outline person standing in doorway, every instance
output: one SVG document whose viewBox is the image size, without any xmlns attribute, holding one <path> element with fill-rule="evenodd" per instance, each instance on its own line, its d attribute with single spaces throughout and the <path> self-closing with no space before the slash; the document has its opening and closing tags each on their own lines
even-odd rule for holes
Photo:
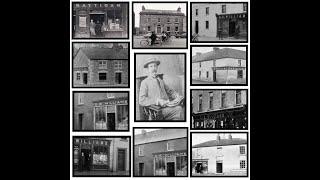
<svg viewBox="0 0 320 180">
<path fill-rule="evenodd" d="M 95 36 L 96 35 L 95 30 L 95 26 L 96 26 L 94 22 L 93 23 L 93 19 L 91 19 L 90 25 L 89 30 L 90 28 L 90 34 L 91 36 Z"/>
<path fill-rule="evenodd" d="M 95 27 L 95 32 L 97 36 L 101 36 L 101 25 L 99 21 L 100 20 L 98 20 Z"/>
</svg>

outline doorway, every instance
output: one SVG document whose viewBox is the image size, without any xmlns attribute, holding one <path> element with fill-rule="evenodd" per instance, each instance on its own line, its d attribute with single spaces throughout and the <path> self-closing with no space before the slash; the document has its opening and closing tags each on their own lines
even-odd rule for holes
<svg viewBox="0 0 320 180">
<path fill-rule="evenodd" d="M 139 163 L 139 167 L 138 176 L 143 176 L 144 168 L 144 163 Z"/>
<path fill-rule="evenodd" d="M 169 177 L 175 176 L 175 166 L 174 162 L 168 162 L 167 165 L 167 176 L 171 176 Z"/>
<path fill-rule="evenodd" d="M 83 125 L 82 127 L 83 121 L 83 113 L 79 113 L 81 114 L 78 114 L 78 120 L 79 126 L 79 130 L 82 130 Z"/>
<path fill-rule="evenodd" d="M 161 26 L 157 26 L 157 32 L 155 33 L 160 34 L 161 32 Z"/>
<path fill-rule="evenodd" d="M 125 165 L 126 157 L 125 159 L 126 151 L 125 149 L 118 149 L 118 163 L 117 170 L 120 171 L 125 171 Z"/>
<path fill-rule="evenodd" d="M 115 113 L 107 113 L 107 130 L 115 130 Z"/>
<path fill-rule="evenodd" d="M 80 163 L 81 161 L 80 165 L 81 163 L 81 169 L 84 170 L 90 171 L 91 161 L 90 154 L 91 156 L 91 150 L 89 149 L 81 149 L 81 154 L 80 154 L 81 156 L 80 161 L 81 159 Z"/>
<path fill-rule="evenodd" d="M 236 23 L 234 20 L 229 20 L 229 36 L 234 36 L 235 35 L 235 31 L 236 27 L 235 29 Z"/>
<path fill-rule="evenodd" d="M 216 173 L 223 173 L 222 166 L 223 168 L 222 163 L 223 162 L 217 162 L 216 165 Z"/>
<path fill-rule="evenodd" d="M 87 84 L 87 80 L 88 76 L 87 73 L 83 73 L 83 84 Z"/>
<path fill-rule="evenodd" d="M 216 82 L 217 81 L 216 76 L 216 71 L 214 69 L 213 74 L 213 82 Z"/>
<path fill-rule="evenodd" d="M 120 72 L 116 72 L 115 75 L 115 83 L 117 84 L 121 84 L 122 82 L 122 73 Z"/>
<path fill-rule="evenodd" d="M 90 14 L 90 22 L 92 19 L 95 24 L 95 32 L 97 36 L 102 36 L 101 27 L 103 22 L 105 22 L 105 14 L 103 13 L 93 13 L 95 14 Z"/>
<path fill-rule="evenodd" d="M 199 29 L 199 22 L 197 21 L 195 21 L 195 33 L 197 33 L 198 35 Z"/>
</svg>

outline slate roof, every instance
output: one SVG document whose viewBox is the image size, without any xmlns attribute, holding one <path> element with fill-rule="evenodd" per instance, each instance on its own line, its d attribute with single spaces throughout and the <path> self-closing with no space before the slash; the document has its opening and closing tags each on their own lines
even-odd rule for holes
<svg viewBox="0 0 320 180">
<path fill-rule="evenodd" d="M 246 60 L 246 53 L 245 51 L 228 48 L 222 48 L 224 49 L 220 49 L 214 52 L 212 51 L 205 53 L 203 53 L 199 55 L 192 56 L 192 62 L 198 62 L 210 60 L 214 59 L 214 60 L 218 59 L 227 58 L 231 58 L 242 59 Z"/>
<path fill-rule="evenodd" d="M 174 129 L 168 128 L 166 129 L 161 129 L 153 131 L 147 132 L 143 135 L 144 134 L 139 134 L 135 135 L 134 140 L 135 145 L 150 143 L 160 141 L 168 140 L 172 139 L 185 138 L 187 137 L 187 130 L 185 129 Z"/>
<path fill-rule="evenodd" d="M 86 56 L 91 60 L 102 59 L 128 59 L 128 54 L 129 52 L 127 48 L 122 49 L 106 48 L 81 48 L 81 49 Z"/>
<path fill-rule="evenodd" d="M 233 138 L 231 139 L 220 139 L 219 141 L 217 140 L 213 140 L 209 141 L 194 145 L 194 146 L 191 147 L 193 148 L 206 147 L 223 146 L 234 145 L 247 144 L 247 140 L 245 139 L 237 138 Z"/>
<path fill-rule="evenodd" d="M 148 14 L 146 15 L 170 15 L 185 16 L 185 14 L 181 12 L 179 12 L 176 10 L 160 10 L 150 9 L 146 9 L 142 11 L 141 10 L 140 15 Z"/>
</svg>

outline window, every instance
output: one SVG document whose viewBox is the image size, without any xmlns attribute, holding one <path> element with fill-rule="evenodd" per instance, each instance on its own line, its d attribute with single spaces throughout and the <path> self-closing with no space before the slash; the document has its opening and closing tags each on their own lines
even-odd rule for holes
<svg viewBox="0 0 320 180">
<path fill-rule="evenodd" d="M 168 143 L 167 141 L 167 151 L 173 151 L 174 149 L 174 145 L 173 141 L 169 141 Z"/>
<path fill-rule="evenodd" d="M 176 31 L 178 31 L 178 27 L 176 25 L 175 30 Z"/>
<path fill-rule="evenodd" d="M 240 154 L 246 154 L 245 151 L 245 146 L 240 146 Z"/>
<path fill-rule="evenodd" d="M 201 67 L 201 62 L 199 62 L 199 67 Z"/>
<path fill-rule="evenodd" d="M 243 11 L 246 12 L 247 12 L 247 3 L 243 3 Z"/>
<path fill-rule="evenodd" d="M 78 71 L 76 74 L 76 80 L 80 80 L 80 75 L 81 75 Z"/>
<path fill-rule="evenodd" d="M 155 162 L 155 170 L 154 174 L 157 176 L 166 176 L 167 174 L 166 175 L 166 170 L 165 165 L 166 167 L 165 158 L 164 156 L 156 156 L 154 160 Z"/>
<path fill-rule="evenodd" d="M 239 104 L 241 104 L 241 90 L 236 90 L 236 102 L 237 106 Z"/>
<path fill-rule="evenodd" d="M 209 21 L 206 21 L 206 29 L 209 29 Z"/>
<path fill-rule="evenodd" d="M 158 20 L 159 24 L 161 22 L 159 17 Z"/>
<path fill-rule="evenodd" d="M 175 18 L 175 22 L 178 22 L 178 18 Z"/>
<path fill-rule="evenodd" d="M 222 13 L 226 13 L 226 5 L 222 5 Z"/>
<path fill-rule="evenodd" d="M 107 68 L 107 61 L 106 60 L 103 60 L 99 61 L 99 68 Z"/>
<path fill-rule="evenodd" d="M 151 31 L 151 27 L 149 26 L 147 27 L 148 31 Z"/>
<path fill-rule="evenodd" d="M 98 106 L 100 107 L 95 107 L 94 110 L 95 116 L 94 114 L 95 122 L 95 129 L 99 130 L 100 129 L 107 129 L 106 114 L 106 110 L 104 106 Z"/>
<path fill-rule="evenodd" d="M 216 61 L 214 59 L 213 61 L 213 67 L 217 66 L 216 65 Z"/>
<path fill-rule="evenodd" d="M 199 78 L 201 78 L 201 71 L 199 71 Z"/>
<path fill-rule="evenodd" d="M 78 93 L 78 105 L 84 104 L 83 99 L 83 95 L 85 94 L 81 93 Z"/>
<path fill-rule="evenodd" d="M 238 60 L 238 66 L 241 66 L 241 60 Z"/>
<path fill-rule="evenodd" d="M 168 31 L 170 31 L 170 27 L 168 25 L 167 30 Z"/>
<path fill-rule="evenodd" d="M 187 176 L 187 165 L 188 159 L 187 161 L 187 156 L 177 156 L 176 159 L 176 164 L 177 174 L 180 176 Z"/>
<path fill-rule="evenodd" d="M 226 107 L 226 91 L 221 91 L 221 107 L 224 108 Z"/>
<path fill-rule="evenodd" d="M 170 18 L 167 18 L 167 22 L 170 22 Z"/>
<path fill-rule="evenodd" d="M 206 7 L 206 15 L 209 15 L 209 7 Z"/>
<path fill-rule="evenodd" d="M 199 107 L 198 111 L 201 112 L 202 110 L 202 95 L 199 95 Z"/>
<path fill-rule="evenodd" d="M 141 145 L 137 148 L 139 148 L 138 151 L 138 156 L 144 156 L 144 146 Z"/>
<path fill-rule="evenodd" d="M 240 169 L 245 169 L 246 167 L 246 161 L 244 160 L 240 160 Z"/>
<path fill-rule="evenodd" d="M 209 73 L 210 72 L 206 71 L 206 78 L 209 78 Z"/>
<path fill-rule="evenodd" d="M 107 79 L 107 73 L 103 72 L 104 73 L 99 73 L 99 80 L 102 81 L 106 81 Z"/>
<path fill-rule="evenodd" d="M 213 109 L 213 92 L 209 92 L 209 109 Z"/>
<path fill-rule="evenodd" d="M 238 79 L 242 79 L 243 77 L 243 71 L 242 70 L 238 70 L 237 73 L 237 77 Z"/>
<path fill-rule="evenodd" d="M 122 69 L 122 61 L 120 60 L 116 61 L 114 61 L 114 68 L 117 69 Z"/>
<path fill-rule="evenodd" d="M 196 13 L 195 13 L 197 17 L 198 15 L 198 9 L 196 9 Z"/>
</svg>

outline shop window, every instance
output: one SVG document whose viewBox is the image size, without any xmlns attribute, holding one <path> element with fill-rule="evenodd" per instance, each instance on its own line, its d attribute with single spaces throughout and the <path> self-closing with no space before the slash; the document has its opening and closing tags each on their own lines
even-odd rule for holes
<svg viewBox="0 0 320 180">
<path fill-rule="evenodd" d="M 81 76 L 81 74 L 82 73 L 78 72 L 76 74 L 76 80 L 80 80 Z"/>
<path fill-rule="evenodd" d="M 168 31 L 170 31 L 170 27 L 168 25 L 167 30 Z"/>
<path fill-rule="evenodd" d="M 84 104 L 83 99 L 84 94 L 82 93 L 78 93 L 78 105 L 80 105 Z"/>
<path fill-rule="evenodd" d="M 224 108 L 226 107 L 226 91 L 221 91 L 221 107 Z"/>
<path fill-rule="evenodd" d="M 168 143 L 167 141 L 167 151 L 174 151 L 174 142 L 173 141 L 169 141 Z"/>
<path fill-rule="evenodd" d="M 244 160 L 240 160 L 240 169 L 245 169 L 246 167 L 246 161 Z"/>
<path fill-rule="evenodd" d="M 243 77 L 243 71 L 242 70 L 238 70 L 237 73 L 237 77 L 238 79 L 242 79 Z"/>
<path fill-rule="evenodd" d="M 202 95 L 199 95 L 199 105 L 198 109 L 199 107 L 198 111 L 201 112 L 202 110 Z"/>
<path fill-rule="evenodd" d="M 209 92 L 209 109 L 213 109 L 213 92 Z"/>
<path fill-rule="evenodd" d="M 108 165 L 108 158 L 107 156 L 108 152 L 107 147 L 109 146 L 94 145 L 93 150 L 92 164 L 95 165 L 104 165 L 104 166 Z"/>
<path fill-rule="evenodd" d="M 222 13 L 226 13 L 226 5 L 222 5 Z"/>
<path fill-rule="evenodd" d="M 206 21 L 206 29 L 209 29 L 209 21 Z"/>
<path fill-rule="evenodd" d="M 245 146 L 240 146 L 240 154 L 245 154 Z"/>
<path fill-rule="evenodd" d="M 144 146 L 140 145 L 138 148 L 138 156 L 144 156 Z"/>
<path fill-rule="evenodd" d="M 206 7 L 206 15 L 209 15 L 209 7 Z"/>
<path fill-rule="evenodd" d="M 187 176 L 187 156 L 180 156 L 176 157 L 176 162 L 177 176 Z"/>
<path fill-rule="evenodd" d="M 176 31 L 178 31 L 178 27 L 176 25 L 175 30 Z"/>
<path fill-rule="evenodd" d="M 107 61 L 105 60 L 100 60 L 99 62 L 99 66 L 100 70 L 102 67 L 103 69 L 107 68 Z"/>
<path fill-rule="evenodd" d="M 157 176 L 164 176 L 168 175 L 166 173 L 166 168 L 165 157 L 160 155 L 159 156 L 155 156 L 155 160 L 154 158 L 155 164 L 155 170 L 154 175 Z"/>
<path fill-rule="evenodd" d="M 120 60 L 116 61 L 114 61 L 114 69 L 118 69 L 116 70 L 122 69 L 122 61 Z"/>
<path fill-rule="evenodd" d="M 107 79 L 107 73 L 106 72 L 102 72 L 100 73 L 99 74 L 99 81 L 106 81 Z"/>
<path fill-rule="evenodd" d="M 247 3 L 243 3 L 243 11 L 246 12 L 247 12 L 247 6 L 248 4 Z"/>
<path fill-rule="evenodd" d="M 236 90 L 236 105 L 241 104 L 241 90 Z"/>
<path fill-rule="evenodd" d="M 197 17 L 198 15 L 198 9 L 194 9 L 196 10 L 195 13 Z"/>
</svg>

